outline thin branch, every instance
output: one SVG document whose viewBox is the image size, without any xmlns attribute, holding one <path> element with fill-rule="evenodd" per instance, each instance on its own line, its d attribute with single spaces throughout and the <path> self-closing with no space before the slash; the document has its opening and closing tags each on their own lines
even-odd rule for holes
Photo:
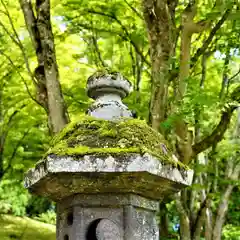
<svg viewBox="0 0 240 240">
<path fill-rule="evenodd" d="M 116 31 L 109 30 L 105 28 L 96 28 L 91 26 L 87 24 L 77 23 L 77 26 L 79 26 L 83 28 L 83 29 L 92 30 L 97 31 L 95 32 L 100 32 L 109 33 L 115 35 L 117 35 L 123 39 L 124 41 L 129 40 L 125 35 L 120 32 Z M 150 54 L 150 48 L 144 56 L 144 59 L 148 59 L 147 58 Z M 69 34 L 76 33 L 76 31 L 75 29 L 73 33 L 72 30 L 67 30 L 67 31 Z M 146 71 L 147 75 L 151 78 L 151 73 L 149 71 L 145 70 L 143 71 Z M 130 41 L 130 44 L 134 47 L 132 43 Z M 79 15 L 78 17 L 74 17 L 76 18 L 80 17 Z M 147 63 L 144 61 L 143 61 L 143 62 Z M 149 64 L 148 67 L 150 66 Z"/>
<path fill-rule="evenodd" d="M 221 89 L 219 95 L 219 99 L 222 100 L 223 100 L 223 99 L 226 95 L 226 88 L 228 84 L 229 80 L 228 77 L 229 63 L 231 59 L 230 51 L 231 47 L 230 45 L 232 44 L 228 44 L 228 46 L 226 52 L 226 57 L 225 57 L 223 73 L 222 80 L 222 84 Z"/>
<path fill-rule="evenodd" d="M 240 84 L 239 86 L 235 88 L 231 95 L 230 99 L 239 103 L 240 103 L 240 93 L 239 95 L 240 91 Z"/>
<path fill-rule="evenodd" d="M 139 18 L 143 20 L 144 19 L 142 15 L 130 4 L 129 4 L 127 0 L 124 0 L 124 1 L 128 6 Z"/>
<path fill-rule="evenodd" d="M 129 48 L 129 52 L 128 50 L 131 60 L 132 73 L 134 80 L 136 76 L 136 64 L 135 59 L 133 55 L 132 45 L 130 44 Z M 136 89 L 136 83 L 134 83 L 134 89 Z"/>
<path fill-rule="evenodd" d="M 104 66 L 104 68 L 107 67 L 107 65 L 104 61 L 101 54 L 100 49 L 99 49 L 96 37 L 93 35 L 92 36 L 92 41 L 95 48 L 95 50 L 97 54 L 97 56 L 103 68 Z"/>
<path fill-rule="evenodd" d="M 1 13 L 7 16 L 7 13 L 4 11 L 0 9 L 0 13 Z"/>
<path fill-rule="evenodd" d="M 172 22 L 176 28 L 175 14 L 177 5 L 179 4 L 179 0 L 167 0 L 168 9 L 169 9 L 171 17 Z"/>
<path fill-rule="evenodd" d="M 17 151 L 21 145 L 26 136 L 27 136 L 32 128 L 33 127 L 29 128 L 27 128 L 29 129 L 25 131 L 23 135 L 19 140 L 16 145 L 13 151 L 10 160 L 9 158 L 9 162 L 8 165 L 4 171 L 4 175 L 11 167 L 12 162 L 16 155 Z"/>
<path fill-rule="evenodd" d="M 0 24 L 3 28 L 5 31 L 16 45 L 18 46 L 21 51 L 22 55 L 24 59 L 27 70 L 34 84 L 36 84 L 36 81 L 31 70 L 27 55 L 26 55 L 24 46 L 23 45 L 20 39 L 16 30 L 13 22 L 9 12 L 6 5 L 5 4 L 3 0 L 1 0 L 2 5 L 3 5 L 6 12 L 5 13 L 7 16 L 12 29 L 15 36 L 15 39 L 9 32 L 5 27 L 3 23 L 1 21 Z"/>
<path fill-rule="evenodd" d="M 4 129 L 1 135 L 1 144 L 0 148 L 1 154 L 3 154 L 5 142 L 8 135 L 10 128 L 11 130 L 11 125 L 14 119 L 14 118 L 20 111 L 21 110 L 28 105 L 24 104 L 20 107 L 20 108 L 16 110 L 10 115 L 8 120 L 4 127 L 2 128 Z"/>
<path fill-rule="evenodd" d="M 74 27 L 74 28 L 67 29 L 65 33 L 70 34 L 74 33 L 78 33 L 78 30 L 80 29 L 76 29 L 76 27 L 81 27 L 80 30 L 82 29 L 93 30 L 96 32 L 109 33 L 114 35 L 118 35 L 119 36 L 125 40 L 127 40 L 127 38 L 121 33 L 123 32 L 110 30 L 106 28 L 100 28 L 96 27 L 86 24 L 78 22 Z M 74 17 L 77 18 L 82 17 L 80 16 L 76 16 L 78 17 Z"/>
<path fill-rule="evenodd" d="M 230 14 L 232 10 L 233 5 L 230 6 L 225 12 L 221 18 L 213 28 L 205 42 L 203 43 L 202 47 L 199 48 L 195 54 L 191 59 L 191 67 L 193 67 L 197 61 L 200 56 L 205 52 L 209 45 L 212 41 L 214 37 L 217 32 L 221 27 L 225 21 L 226 21 Z"/>
<path fill-rule="evenodd" d="M 9 56 L 2 51 L 0 49 L 0 54 L 2 54 L 7 59 L 17 72 L 20 77 L 22 80 L 26 88 L 27 92 L 32 100 L 38 104 L 38 105 L 42 106 L 41 103 L 38 102 L 32 95 L 29 89 L 25 79 L 24 79 L 22 75 L 19 71 L 17 66 L 14 63 Z"/>
<path fill-rule="evenodd" d="M 81 106 L 87 106 L 88 104 L 84 102 L 78 100 L 73 96 L 74 95 L 69 92 L 64 92 L 62 93 L 68 97 L 70 97 L 73 101 L 77 103 Z"/>
<path fill-rule="evenodd" d="M 137 45 L 133 40 L 127 29 L 122 23 L 115 15 L 109 14 L 103 12 L 99 12 L 94 10 L 88 9 L 90 10 L 85 10 L 90 13 L 99 15 L 110 18 L 114 20 L 119 24 L 123 31 L 126 35 L 130 42 L 132 44 L 136 51 L 141 57 L 144 62 L 149 66 L 151 66 L 150 62 L 148 61 L 140 50 Z"/>
<path fill-rule="evenodd" d="M 229 78 L 229 84 L 231 81 L 232 80 L 240 74 L 240 67 L 239 69 L 234 75 Z"/>
<path fill-rule="evenodd" d="M 4 25 L 0 19 L 0 25 L 7 34 L 16 45 L 18 46 L 18 42 L 17 41 L 8 30 Z"/>
<path fill-rule="evenodd" d="M 7 16 L 12 29 L 15 36 L 17 40 L 16 41 L 21 47 L 22 49 L 23 47 L 23 46 L 16 30 L 11 17 L 6 5 L 3 0 L 1 0 L 2 5 L 3 5 L 6 12 L 5 13 Z"/>
<path fill-rule="evenodd" d="M 5 133 L 9 127 L 10 129 L 10 126 L 14 118 L 20 111 L 21 110 L 27 106 L 27 104 L 23 104 L 20 108 L 16 110 L 10 115 L 7 123 L 5 127 L 4 125 L 5 132 L 4 130 Z"/>
<path fill-rule="evenodd" d="M 221 141 L 228 127 L 231 120 L 232 115 L 235 109 L 237 109 L 237 106 L 230 105 L 230 107 L 226 108 L 222 113 L 220 121 L 211 134 L 199 142 L 195 144 L 192 146 L 193 152 L 192 158 L 193 157 L 197 156 L 196 155 L 212 146 L 212 145 L 217 143 Z"/>
<path fill-rule="evenodd" d="M 193 153 L 192 157 L 196 156 L 199 153 L 216 144 L 221 141 L 230 123 L 234 110 L 235 110 L 239 107 L 240 99 L 240 94 L 239 96 L 240 88 L 240 84 L 239 86 L 235 88 L 230 97 L 230 101 L 232 101 L 235 103 L 230 103 L 222 112 L 220 121 L 211 134 L 198 143 L 196 143 L 192 146 L 193 152 Z"/>
<path fill-rule="evenodd" d="M 142 74 L 144 63 L 141 58 L 137 53 L 138 52 L 135 52 L 136 58 L 135 56 L 136 60 L 136 87 L 135 85 L 136 93 L 136 102 L 139 103 L 140 103 L 141 98 L 140 97 L 141 93 L 140 95 L 140 87 L 142 78 Z"/>
</svg>

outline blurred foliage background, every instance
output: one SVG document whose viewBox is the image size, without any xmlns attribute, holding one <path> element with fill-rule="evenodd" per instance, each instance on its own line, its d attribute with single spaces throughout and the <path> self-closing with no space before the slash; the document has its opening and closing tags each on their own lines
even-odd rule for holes
<svg viewBox="0 0 240 240">
<path fill-rule="evenodd" d="M 188 165 L 195 170 L 194 183 L 185 193 L 185 198 L 175 199 L 162 207 L 164 215 L 158 214 L 159 226 L 167 226 L 162 232 L 162 239 L 184 239 L 180 233 L 182 213 L 180 203 L 184 206 L 191 222 L 189 228 L 192 233 L 199 215 L 203 216 L 198 236 L 191 235 L 191 239 L 214 239 L 205 235 L 210 228 L 214 228 L 219 216 L 219 211 L 224 208 L 223 220 L 222 239 L 240 240 L 240 204 L 239 177 L 231 178 L 240 161 L 239 128 L 240 130 L 239 90 L 235 93 L 238 97 L 232 98 L 230 94 L 240 86 L 240 47 L 239 43 L 240 25 L 239 1 L 199 0 L 197 4 L 197 10 L 194 18 L 196 22 L 207 21 L 208 27 L 192 35 L 190 52 L 193 63 L 186 78 L 187 88 L 180 102 L 177 115 L 172 109 L 175 104 L 174 81 L 169 81 L 168 115 L 161 125 L 165 133 L 171 133 L 175 120 L 179 115 L 183 116 L 196 141 L 201 137 L 210 135 L 220 121 L 222 112 L 230 106 L 237 105 L 222 138 L 197 155 Z M 56 54 L 62 91 L 69 116 L 72 121 L 86 111 L 91 101 L 85 93 L 86 79 L 98 69 L 107 68 L 119 71 L 133 83 L 134 91 L 124 102 L 137 112 L 139 119 L 149 120 L 151 93 L 154 83 L 152 66 L 153 58 L 151 53 L 153 47 L 148 43 L 148 29 L 144 20 L 142 1 L 134 0 L 107 0 L 103 1 L 87 0 L 51 0 L 51 21 L 55 42 Z M 55 224 L 55 204 L 46 199 L 28 194 L 23 185 L 24 173 L 37 162 L 48 148 L 51 137 L 48 126 L 48 117 L 43 107 L 36 103 L 37 90 L 33 83 L 31 74 L 38 65 L 34 47 L 25 24 L 23 13 L 18 0 L 0 0 L 0 213 L 5 215 L 24 216 L 46 223 Z M 182 28 L 182 14 L 190 2 L 181 0 L 177 3 L 175 14 L 175 25 L 178 30 L 177 34 L 181 36 Z M 175 53 L 171 59 L 171 73 L 179 72 L 181 67 L 181 40 L 176 43 Z M 228 9 L 230 9 L 224 20 L 206 47 L 196 59 L 194 59 L 209 38 L 213 31 Z M 174 147 L 174 138 L 167 137 Z M 207 206 L 201 206 L 207 202 Z"/>
</svg>

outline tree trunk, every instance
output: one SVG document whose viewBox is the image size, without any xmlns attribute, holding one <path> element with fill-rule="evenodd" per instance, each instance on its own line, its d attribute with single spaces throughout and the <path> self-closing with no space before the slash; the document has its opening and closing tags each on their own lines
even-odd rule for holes
<svg viewBox="0 0 240 240">
<path fill-rule="evenodd" d="M 225 217 L 227 213 L 229 202 L 230 197 L 234 186 L 233 184 L 229 184 L 226 188 L 221 197 L 219 205 L 217 210 L 215 223 L 213 229 L 212 236 L 212 240 L 221 240 L 221 237 L 222 229 L 225 219 Z M 235 181 L 239 179 L 240 169 L 240 162 L 234 157 L 232 157 L 232 158 L 228 160 L 228 163 L 226 169 L 226 180 L 230 180 Z M 238 108 L 237 122 L 236 123 L 235 131 L 233 134 L 232 140 L 237 146 L 238 142 L 240 133 L 240 108 Z"/>
<path fill-rule="evenodd" d="M 193 145 L 193 134 L 189 131 L 188 126 L 181 115 L 178 108 L 182 101 L 187 90 L 187 81 L 190 76 L 191 60 L 193 59 L 195 64 L 198 57 L 204 54 L 217 31 L 227 18 L 228 12 L 222 16 L 222 17 L 212 29 L 208 37 L 201 48 L 197 50 L 194 58 L 191 58 L 191 41 L 193 33 L 199 33 L 205 30 L 209 27 L 207 20 L 198 22 L 194 22 L 197 8 L 197 1 L 189 1 L 189 5 L 185 8 L 181 17 L 181 23 L 180 34 L 181 38 L 180 57 L 180 66 L 179 71 L 176 77 L 175 84 L 176 91 L 174 104 L 172 108 L 175 113 L 180 113 L 174 124 L 176 148 L 178 154 L 179 160 L 187 164 L 201 152 L 218 143 L 222 139 L 230 121 L 232 114 L 236 107 L 231 107 L 222 113 L 221 119 L 217 127 L 213 130 L 211 134 L 203 139 L 199 137 Z M 144 16 L 147 27 L 150 46 L 152 69 L 152 84 L 150 104 L 149 123 L 154 129 L 161 132 L 165 135 L 164 131 L 159 125 L 165 121 L 169 114 L 168 103 L 169 80 L 174 78 L 171 70 L 176 41 L 175 10 L 178 0 L 145 0 L 143 3 Z M 201 201 L 202 205 L 199 210 L 196 219 L 191 217 L 195 214 L 190 214 L 191 209 L 187 206 L 188 202 L 188 196 L 185 201 L 176 197 L 176 203 L 180 218 L 180 234 L 182 240 L 200 239 L 203 223 L 210 207 L 210 201 L 204 193 L 204 201 Z M 162 219 L 166 219 L 166 216 L 162 216 Z M 161 224 L 161 228 L 166 227 Z"/>
<path fill-rule="evenodd" d="M 172 19 L 171 10 L 168 1 L 164 0 L 144 0 L 143 2 L 144 16 L 148 31 L 149 40 L 150 44 L 150 48 L 152 67 L 152 84 L 150 106 L 150 112 L 149 121 L 154 129 L 159 130 L 160 125 L 166 118 L 167 103 L 168 91 L 169 71 L 173 55 L 173 51 L 175 48 L 175 28 L 174 23 Z"/>
<path fill-rule="evenodd" d="M 190 221 L 189 217 L 187 213 L 187 211 L 184 205 L 187 203 L 183 203 L 182 198 L 183 200 L 182 192 L 175 195 L 176 206 L 179 214 L 180 222 L 180 239 L 183 240 L 191 240 Z"/>
<path fill-rule="evenodd" d="M 220 203 L 217 211 L 217 215 L 215 223 L 213 230 L 212 240 L 221 240 L 221 238 L 222 228 L 224 223 L 226 212 L 227 214 L 229 200 L 233 187 L 233 185 L 229 185 L 223 195 L 222 195 Z"/>
<path fill-rule="evenodd" d="M 183 240 L 191 240 L 190 225 L 189 219 L 188 217 L 183 215 L 184 214 L 180 214 L 180 239 Z"/>
<path fill-rule="evenodd" d="M 163 202 L 161 202 L 160 205 L 160 239 L 167 239 L 169 237 L 168 226 L 168 218 L 166 204 Z"/>
<path fill-rule="evenodd" d="M 60 131 L 69 121 L 67 110 L 65 106 L 64 99 L 62 94 L 61 87 L 59 80 L 59 73 L 56 58 L 54 39 L 52 31 L 51 21 L 50 16 L 50 0 L 37 0 L 35 4 L 36 4 L 36 16 L 35 16 L 32 5 L 31 1 L 23 0 L 19 0 L 24 16 L 26 25 L 29 33 L 31 37 L 33 45 L 35 49 L 36 55 L 38 62 L 38 66 L 35 70 L 35 74 L 38 98 L 39 103 L 42 105 L 48 114 L 49 122 L 49 127 L 52 133 L 54 134 Z"/>
<path fill-rule="evenodd" d="M 50 16 L 50 0 L 43 1 L 37 1 L 36 5 L 38 18 L 38 27 L 40 35 L 42 50 L 43 48 L 44 62 L 44 71 L 46 78 L 46 84 L 48 100 L 48 104 L 50 123 L 54 133 L 59 132 L 68 122 L 68 118 L 63 97 L 59 80 L 59 75 L 58 66 L 56 61 L 56 57 L 54 41 L 54 37 L 52 31 Z"/>
<path fill-rule="evenodd" d="M 0 150 L 0 181 L 1 181 L 4 175 L 4 170 L 3 155 L 3 147 L 1 143 Z"/>
<path fill-rule="evenodd" d="M 163 133 L 163 129 L 160 128 L 160 124 L 166 120 L 167 116 L 167 103 L 168 93 L 169 79 L 172 59 L 175 47 L 175 32 L 174 17 L 175 8 L 177 4 L 177 0 L 172 0 L 170 4 L 168 0 L 143 0 L 142 2 L 143 6 L 144 18 L 147 26 L 150 45 L 150 51 L 152 67 L 151 71 L 152 75 L 152 82 L 149 117 L 149 123 L 154 129 Z M 168 235 L 168 229 L 166 229 L 167 221 L 167 212 L 162 212 L 161 214 L 160 233 L 161 237 Z"/>
</svg>

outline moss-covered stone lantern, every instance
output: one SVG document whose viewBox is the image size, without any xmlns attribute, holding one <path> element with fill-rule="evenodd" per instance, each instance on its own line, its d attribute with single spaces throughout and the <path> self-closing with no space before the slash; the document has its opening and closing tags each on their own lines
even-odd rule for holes
<svg viewBox="0 0 240 240">
<path fill-rule="evenodd" d="M 51 148 L 37 165 L 27 173 L 25 180 L 26 187 L 33 193 L 47 197 L 57 202 L 57 240 L 159 240 L 158 227 L 155 216 L 159 203 L 164 197 L 177 191 L 191 184 L 193 172 L 178 161 L 161 135 L 150 127 L 143 121 L 132 118 L 132 112 L 122 103 L 121 99 L 127 96 L 131 90 L 131 83 L 125 79 L 118 73 L 107 73 L 99 72 L 88 78 L 87 89 L 88 96 L 96 100 L 88 110 L 88 115 L 83 117 L 78 121 L 70 123 L 53 139 Z"/>
</svg>

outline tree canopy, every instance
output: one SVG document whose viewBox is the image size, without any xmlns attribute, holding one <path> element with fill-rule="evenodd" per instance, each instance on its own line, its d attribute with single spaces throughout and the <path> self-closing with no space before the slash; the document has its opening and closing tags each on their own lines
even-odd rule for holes
<svg viewBox="0 0 240 240">
<path fill-rule="evenodd" d="M 137 112 L 138 118 L 143 119 L 153 128 L 164 136 L 180 160 L 195 171 L 193 186 L 172 197 L 169 204 L 161 203 L 161 211 L 158 217 L 161 230 L 161 239 L 204 239 L 208 240 L 239 239 L 240 229 L 239 198 L 240 146 L 239 142 L 240 130 L 240 50 L 239 46 L 240 28 L 240 2 L 233 0 L 104 0 L 51 0 L 34 1 L 20 0 L 0 0 L 0 164 L 0 212 L 37 217 L 41 220 L 52 219 L 53 204 L 44 199 L 31 196 L 24 190 L 22 183 L 24 172 L 36 163 L 48 149 L 51 138 L 69 122 L 77 118 L 87 110 L 90 101 L 85 92 L 86 79 L 97 70 L 102 69 L 118 71 L 133 83 L 133 93 L 125 101 L 128 106 Z"/>
</svg>

